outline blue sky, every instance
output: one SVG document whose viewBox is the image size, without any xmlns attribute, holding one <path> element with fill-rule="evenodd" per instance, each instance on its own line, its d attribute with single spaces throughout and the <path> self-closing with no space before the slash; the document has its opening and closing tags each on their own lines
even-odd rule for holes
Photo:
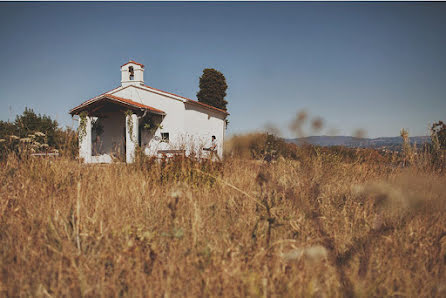
<svg viewBox="0 0 446 298">
<path fill-rule="evenodd" d="M 69 109 L 92 97 L 120 85 L 120 65 L 132 59 L 145 65 L 145 84 L 194 99 L 198 90 L 198 80 L 204 68 L 211 67 L 223 72 L 228 82 L 229 134 L 243 133 L 263 128 L 267 122 L 277 125 L 288 138 L 293 135 L 286 129 L 298 110 L 306 110 L 311 117 L 320 116 L 325 124 L 322 134 L 350 135 L 358 129 L 364 129 L 369 137 L 396 136 L 403 127 L 412 135 L 426 135 L 429 123 L 446 118 L 446 3 L 175 3 L 0 3 L 0 120 L 12 120 L 27 107 L 58 120 L 63 125 L 73 125 Z M 315 134 L 308 129 L 306 134 Z"/>
</svg>

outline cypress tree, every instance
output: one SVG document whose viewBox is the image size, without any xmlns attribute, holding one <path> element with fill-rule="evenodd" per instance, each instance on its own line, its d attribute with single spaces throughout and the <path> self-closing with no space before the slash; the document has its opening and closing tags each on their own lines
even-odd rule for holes
<svg viewBox="0 0 446 298">
<path fill-rule="evenodd" d="M 205 68 L 199 82 L 199 86 L 200 90 L 197 94 L 198 101 L 215 107 L 221 109 L 226 110 L 227 101 L 224 99 L 226 95 L 226 91 L 228 87 L 224 75 L 216 69 Z"/>
</svg>

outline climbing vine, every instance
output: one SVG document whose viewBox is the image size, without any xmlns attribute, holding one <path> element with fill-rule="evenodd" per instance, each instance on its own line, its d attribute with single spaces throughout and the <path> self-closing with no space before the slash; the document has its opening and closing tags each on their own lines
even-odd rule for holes
<svg viewBox="0 0 446 298">
<path fill-rule="evenodd" d="M 79 139 L 82 143 L 83 138 L 86 136 L 87 132 L 86 133 L 87 119 L 87 113 L 88 112 L 84 111 L 79 114 L 80 120 L 80 122 L 78 130 L 79 135 Z"/>
<path fill-rule="evenodd" d="M 149 133 L 153 133 L 158 129 L 163 129 L 163 125 L 162 127 L 161 123 L 155 123 L 153 118 L 151 117 L 145 121 L 144 128 L 145 129 L 149 131 Z"/>
<path fill-rule="evenodd" d="M 125 113 L 128 129 L 129 130 L 130 140 L 133 142 L 135 142 L 135 140 L 133 140 L 133 126 L 132 115 L 132 111 L 130 110 L 126 110 Z"/>
</svg>

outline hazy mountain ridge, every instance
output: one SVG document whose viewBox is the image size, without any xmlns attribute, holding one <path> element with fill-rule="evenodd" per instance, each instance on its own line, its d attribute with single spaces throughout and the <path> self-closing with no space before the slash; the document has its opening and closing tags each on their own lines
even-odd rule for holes
<svg viewBox="0 0 446 298">
<path fill-rule="evenodd" d="M 403 143 L 402 137 L 390 137 L 368 138 L 359 138 L 348 136 L 310 136 L 310 137 L 290 139 L 284 139 L 288 142 L 300 145 L 305 143 L 314 145 L 323 146 L 338 146 L 366 148 L 391 148 L 400 147 Z M 431 140 L 429 136 L 416 136 L 414 137 L 410 137 L 410 143 L 413 144 L 421 145 L 425 143 L 431 143 Z"/>
</svg>

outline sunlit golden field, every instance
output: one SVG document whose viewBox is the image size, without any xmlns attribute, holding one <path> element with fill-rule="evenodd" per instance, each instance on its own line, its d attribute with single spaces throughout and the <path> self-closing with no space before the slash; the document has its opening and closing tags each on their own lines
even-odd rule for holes
<svg viewBox="0 0 446 298">
<path fill-rule="evenodd" d="M 334 154 L 304 155 L 294 160 L 281 158 L 270 164 L 256 160 L 228 158 L 221 164 L 202 164 L 188 160 L 178 160 L 170 162 L 140 161 L 133 165 L 82 165 L 76 161 L 64 158 L 54 160 L 38 159 L 21 160 L 11 155 L 0 166 L 0 290 L 2 296 L 86 296 L 90 297 L 103 296 L 227 296 L 344 297 L 353 296 L 446 297 L 446 222 L 445 205 L 446 177 L 438 171 L 414 166 L 403 168 L 384 163 L 346 161 Z"/>
</svg>

